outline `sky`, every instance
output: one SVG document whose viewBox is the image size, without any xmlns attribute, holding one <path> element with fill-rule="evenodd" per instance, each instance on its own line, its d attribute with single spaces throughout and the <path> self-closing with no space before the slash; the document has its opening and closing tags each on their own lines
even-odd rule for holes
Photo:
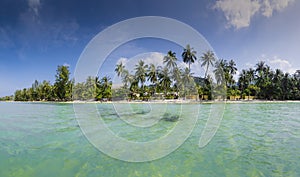
<svg viewBox="0 0 300 177">
<path fill-rule="evenodd" d="M 252 67 L 259 61 L 263 60 L 273 68 L 279 68 L 286 72 L 293 74 L 296 69 L 300 69 L 299 51 L 300 41 L 300 1 L 294 0 L 165 0 L 85 0 L 0 0 L 0 96 L 12 95 L 16 89 L 20 89 L 30 87 L 34 80 L 54 82 L 57 65 L 70 65 L 70 70 L 73 74 L 78 60 L 87 45 L 98 33 L 117 23 L 131 18 L 145 16 L 159 16 L 171 18 L 182 22 L 190 26 L 200 33 L 209 43 L 218 57 L 227 60 L 233 59 L 237 64 L 239 70 Z M 148 55 L 149 60 L 161 57 L 170 50 L 175 51 L 179 60 L 181 59 L 182 48 L 168 41 L 156 39 L 139 39 L 127 43 L 120 47 L 110 55 L 101 68 L 111 68 L 110 71 L 104 70 L 98 75 L 113 74 L 114 65 L 120 60 L 125 61 L 142 53 L 156 52 Z M 197 53 L 197 57 L 201 58 L 201 53 Z"/>
</svg>

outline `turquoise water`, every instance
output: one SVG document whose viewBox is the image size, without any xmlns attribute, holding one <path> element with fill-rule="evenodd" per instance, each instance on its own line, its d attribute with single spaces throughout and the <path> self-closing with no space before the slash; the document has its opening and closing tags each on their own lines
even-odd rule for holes
<svg viewBox="0 0 300 177">
<path fill-rule="evenodd" d="M 23 177 L 46 176 L 127 176 L 225 176 L 231 177 L 236 176 L 300 176 L 300 103 L 260 103 L 238 104 L 227 104 L 221 126 L 212 140 L 207 146 L 202 149 L 198 148 L 199 138 L 204 127 L 210 111 L 210 104 L 201 104 L 199 118 L 191 135 L 176 151 L 163 158 L 149 162 L 139 163 L 131 163 L 114 159 L 102 153 L 89 143 L 81 131 L 75 117 L 72 104 L 6 103 L 0 101 L 0 177 L 13 176 Z M 115 132 L 126 138 L 142 141 L 147 141 L 162 136 L 175 126 L 176 122 L 161 121 L 150 129 L 142 133 L 136 133 L 137 129 L 131 127 L 121 122 L 113 111 L 112 104 L 97 104 L 97 108 L 108 126 Z M 133 105 L 137 110 L 141 109 L 135 114 L 142 114 L 148 110 L 143 104 Z M 169 112 L 179 110 L 179 105 L 172 105 Z"/>
</svg>

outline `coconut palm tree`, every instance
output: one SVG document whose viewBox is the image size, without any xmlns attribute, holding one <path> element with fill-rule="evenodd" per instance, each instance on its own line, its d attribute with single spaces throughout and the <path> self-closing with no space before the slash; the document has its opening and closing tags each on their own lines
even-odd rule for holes
<svg viewBox="0 0 300 177">
<path fill-rule="evenodd" d="M 107 76 L 104 76 L 100 81 L 100 87 L 101 97 L 102 95 L 101 99 L 105 99 L 110 100 L 112 96 L 112 91 L 111 89 L 112 85 L 111 78 Z"/>
<path fill-rule="evenodd" d="M 258 95 L 260 98 L 267 99 L 272 97 L 272 91 L 271 87 L 272 83 L 271 78 L 272 76 L 270 70 L 271 70 L 269 66 L 264 63 L 266 62 L 262 61 L 261 61 L 256 64 L 256 70 L 255 68 L 256 74 L 256 87 L 257 85 L 260 89 L 260 91 Z"/>
<path fill-rule="evenodd" d="M 150 64 L 147 71 L 148 73 L 148 81 L 150 81 L 154 84 L 158 83 L 157 82 L 157 69 L 155 65 L 154 64 Z"/>
<path fill-rule="evenodd" d="M 202 63 L 201 66 L 202 67 L 206 66 L 206 70 L 204 78 L 205 78 L 207 79 L 207 75 L 209 67 L 209 66 L 213 66 L 216 59 L 213 52 L 209 50 L 210 51 L 205 52 L 201 58 Z"/>
<path fill-rule="evenodd" d="M 144 84 L 146 80 L 147 71 L 148 65 L 145 65 L 145 62 L 142 60 L 140 60 L 136 66 L 135 64 L 135 77 L 137 80 L 137 81 L 141 83 L 141 87 L 143 91 L 144 88 Z"/>
<path fill-rule="evenodd" d="M 230 60 L 228 63 L 228 65 L 230 73 L 231 74 L 233 75 L 236 74 L 237 69 L 236 66 L 236 62 L 235 64 L 234 60 Z"/>
<path fill-rule="evenodd" d="M 281 84 L 281 81 L 284 75 L 282 71 L 280 69 L 276 69 L 274 73 L 273 74 L 272 84 L 274 96 L 277 98 L 275 99 L 282 99 L 280 98 L 282 94 Z"/>
<path fill-rule="evenodd" d="M 220 85 L 223 83 L 224 83 L 225 79 L 224 74 L 225 66 L 225 62 L 224 60 L 220 60 L 215 63 L 215 68 L 213 72 L 214 72 L 216 81 L 217 81 L 217 84 Z"/>
<path fill-rule="evenodd" d="M 154 93 L 156 92 L 158 79 L 158 71 L 155 65 L 153 64 L 154 63 L 150 64 L 147 71 L 148 73 L 148 81 L 152 82 L 154 85 Z"/>
<path fill-rule="evenodd" d="M 130 85 L 133 79 L 133 76 L 130 74 L 128 70 L 124 69 L 123 73 L 122 74 L 122 80 L 124 88 L 126 88 L 127 89 L 129 85 L 129 83 Z"/>
<path fill-rule="evenodd" d="M 233 78 L 237 71 L 236 64 L 233 60 L 230 60 L 228 63 L 228 68 L 230 75 L 229 81 L 228 82 L 231 87 L 235 82 L 234 78 Z"/>
<path fill-rule="evenodd" d="M 171 51 L 170 51 L 169 50 L 167 54 L 163 59 L 163 63 L 166 64 L 166 65 L 170 70 L 172 73 L 174 69 L 175 68 L 177 67 L 176 60 L 177 62 L 176 53 Z"/>
<path fill-rule="evenodd" d="M 253 82 L 255 78 L 255 70 L 252 68 L 248 68 L 250 69 L 246 71 L 246 75 L 247 79 L 249 82 L 249 84 L 253 84 Z"/>
<path fill-rule="evenodd" d="M 249 82 L 248 81 L 247 75 L 247 71 L 243 69 L 239 76 L 238 83 L 239 86 L 241 91 L 244 92 L 244 91 L 248 86 Z"/>
<path fill-rule="evenodd" d="M 258 82 L 260 82 L 264 79 L 265 75 L 265 73 L 266 69 L 267 71 L 266 66 L 264 61 L 262 61 L 258 62 L 255 66 L 256 66 L 255 70 L 257 79 L 258 79 Z"/>
<path fill-rule="evenodd" d="M 124 71 L 125 67 L 121 61 L 120 63 L 116 65 L 115 71 L 119 77 L 121 74 L 121 77 Z"/>
<path fill-rule="evenodd" d="M 281 88 L 283 92 L 282 96 L 282 100 L 289 99 L 289 94 L 288 90 L 290 89 L 290 81 L 289 77 L 290 77 L 288 73 L 285 73 L 282 79 L 281 84 Z"/>
<path fill-rule="evenodd" d="M 195 83 L 192 75 L 194 74 L 192 73 L 191 73 L 189 68 L 185 68 L 182 72 L 181 76 L 182 84 L 182 90 L 184 94 L 184 97 L 191 92 L 196 91 Z"/>
<path fill-rule="evenodd" d="M 101 87 L 101 79 L 100 81 L 99 77 L 98 75 L 95 79 L 96 94 L 95 98 L 96 100 L 100 100 L 102 98 Z"/>
<path fill-rule="evenodd" d="M 167 94 L 167 89 L 171 87 L 170 86 L 172 82 L 170 76 L 169 70 L 168 67 L 165 66 L 159 73 L 159 81 L 160 85 L 164 88 L 164 93 L 166 97 Z"/>
<path fill-rule="evenodd" d="M 196 55 L 196 51 L 194 51 L 194 49 L 190 47 L 189 43 L 184 50 L 182 54 L 182 57 L 184 62 L 189 64 L 189 70 L 190 68 L 191 63 L 194 63 L 197 59 Z"/>
<path fill-rule="evenodd" d="M 182 74 L 182 70 L 180 68 L 176 67 L 176 69 L 175 67 L 172 74 L 172 78 L 174 81 L 175 82 L 174 85 L 176 89 L 176 93 L 177 92 L 181 89 L 182 85 L 182 80 L 181 76 Z"/>
</svg>

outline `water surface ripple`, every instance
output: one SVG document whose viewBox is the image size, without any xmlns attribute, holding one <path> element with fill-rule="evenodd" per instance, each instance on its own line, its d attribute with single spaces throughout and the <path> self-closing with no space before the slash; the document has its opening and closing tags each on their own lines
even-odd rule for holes
<svg viewBox="0 0 300 177">
<path fill-rule="evenodd" d="M 238 104 L 227 104 L 221 126 L 212 141 L 204 148 L 200 149 L 198 145 L 199 139 L 209 114 L 210 104 L 201 104 L 199 119 L 191 135 L 179 149 L 164 158 L 146 163 L 129 163 L 113 159 L 100 152 L 89 143 L 81 132 L 74 115 L 72 104 L 28 103 L 10 103 L 0 102 L 0 177 L 15 176 L 29 177 L 40 176 L 60 176 L 64 177 L 72 176 L 206 176 L 291 176 L 296 177 L 300 176 L 300 103 L 260 103 Z M 136 141 L 149 141 L 163 136 L 175 126 L 176 122 L 165 121 L 161 120 L 151 127 L 140 127 L 130 126 L 115 113 L 112 104 L 97 104 L 97 108 L 108 127 L 119 136 Z M 127 119 L 137 119 L 136 113 L 143 114 L 143 110 L 129 115 L 125 115 Z M 170 113 L 175 112 L 180 105 L 173 105 L 167 108 Z M 137 109 L 141 110 L 142 106 L 134 105 Z M 141 120 L 132 120 L 137 122 Z"/>
</svg>

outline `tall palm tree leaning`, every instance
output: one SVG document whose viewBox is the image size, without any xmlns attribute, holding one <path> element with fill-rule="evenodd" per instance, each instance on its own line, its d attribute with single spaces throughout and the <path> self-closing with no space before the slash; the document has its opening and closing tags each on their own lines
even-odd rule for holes
<svg viewBox="0 0 300 177">
<path fill-rule="evenodd" d="M 213 71 L 215 75 L 215 79 L 216 79 L 218 85 L 221 84 L 225 83 L 226 82 L 225 79 L 224 74 L 225 60 L 221 60 L 223 59 L 220 60 L 215 63 L 215 67 L 214 71 Z M 225 84 L 226 86 L 228 85 L 226 84 Z"/>
<path fill-rule="evenodd" d="M 177 61 L 176 54 L 175 52 L 170 51 L 169 50 L 167 54 L 163 59 L 163 63 L 166 64 L 166 65 L 170 70 L 172 73 L 174 70 L 177 66 L 176 61 Z"/>
<path fill-rule="evenodd" d="M 207 75 L 209 66 L 213 66 L 216 59 L 213 52 L 209 50 L 207 52 L 203 53 L 203 57 L 202 55 L 201 59 L 202 62 L 201 67 L 207 66 L 206 67 L 205 77 L 203 78 L 207 78 Z"/>
<path fill-rule="evenodd" d="M 184 62 L 189 64 L 189 70 L 190 68 L 191 63 L 194 63 L 197 59 L 196 55 L 196 51 L 194 51 L 194 49 L 190 47 L 189 43 L 184 50 L 182 54 L 182 57 Z"/>
</svg>

